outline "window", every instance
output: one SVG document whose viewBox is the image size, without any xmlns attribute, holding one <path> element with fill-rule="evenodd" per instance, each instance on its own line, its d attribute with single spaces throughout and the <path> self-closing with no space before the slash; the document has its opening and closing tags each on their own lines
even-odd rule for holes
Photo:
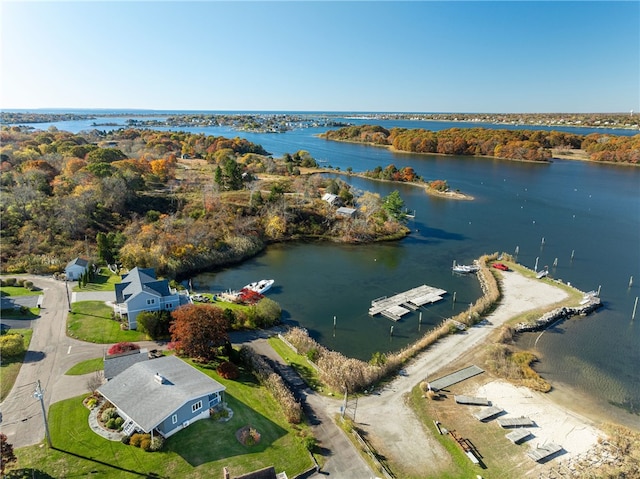
<svg viewBox="0 0 640 479">
<path fill-rule="evenodd" d="M 155 304 L 155 299 L 147 299 L 147 305 Z"/>
<path fill-rule="evenodd" d="M 172 306 L 172 304 L 170 303 L 166 303 L 165 305 L 166 309 L 170 309 Z"/>
<path fill-rule="evenodd" d="M 202 408 L 202 400 L 200 400 L 192 405 L 192 413 L 194 413 L 200 409 Z"/>
<path fill-rule="evenodd" d="M 176 424 L 178 422 L 178 418 L 176 414 L 173 414 L 171 418 L 172 424 Z"/>
</svg>

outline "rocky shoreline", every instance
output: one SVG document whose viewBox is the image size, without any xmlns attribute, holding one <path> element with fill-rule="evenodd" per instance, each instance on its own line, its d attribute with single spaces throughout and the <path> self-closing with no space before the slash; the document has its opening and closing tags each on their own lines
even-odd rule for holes
<svg viewBox="0 0 640 479">
<path fill-rule="evenodd" d="M 546 313 L 536 320 L 531 322 L 522 322 L 517 324 L 514 329 L 517 333 L 539 331 L 545 329 L 558 321 L 571 318 L 576 315 L 584 316 L 594 311 L 602 306 L 601 299 L 596 295 L 592 293 L 587 293 L 584 297 L 584 303 L 577 307 L 561 307 Z"/>
</svg>

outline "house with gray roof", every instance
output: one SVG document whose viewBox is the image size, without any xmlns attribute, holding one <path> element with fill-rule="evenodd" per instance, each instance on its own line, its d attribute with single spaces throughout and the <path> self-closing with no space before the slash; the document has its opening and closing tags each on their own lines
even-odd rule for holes
<svg viewBox="0 0 640 479">
<path fill-rule="evenodd" d="M 104 369 L 104 379 L 109 380 L 115 377 L 126 369 L 135 364 L 149 359 L 148 349 L 144 348 L 111 355 L 104 355 L 103 359 Z"/>
<path fill-rule="evenodd" d="M 89 264 L 88 260 L 78 257 L 68 263 L 65 268 L 65 275 L 67 280 L 75 281 L 79 279 L 89 268 Z"/>
<path fill-rule="evenodd" d="M 182 304 L 189 303 L 188 295 L 180 295 L 177 290 L 170 288 L 168 280 L 157 280 L 154 268 L 141 268 L 135 267 L 122 277 L 122 282 L 115 285 L 116 300 L 114 304 L 114 311 L 122 318 L 127 318 L 129 329 L 137 329 L 136 319 L 139 313 L 145 311 L 172 311 Z"/>
<path fill-rule="evenodd" d="M 101 394 L 117 408 L 118 413 L 124 420 L 123 433 L 129 435 L 136 431 L 153 434 L 158 433 L 166 438 L 189 426 L 192 422 L 210 417 L 210 409 L 222 403 L 225 387 L 205 374 L 175 356 L 163 356 L 163 357 L 137 363 L 129 367 L 97 390 Z"/>
</svg>

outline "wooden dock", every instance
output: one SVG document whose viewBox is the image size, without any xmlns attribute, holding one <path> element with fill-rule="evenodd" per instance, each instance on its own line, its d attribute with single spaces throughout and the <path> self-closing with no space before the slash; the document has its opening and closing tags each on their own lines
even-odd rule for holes
<svg viewBox="0 0 640 479">
<path fill-rule="evenodd" d="M 434 303 L 441 300 L 446 291 L 441 289 L 426 285 L 422 285 L 405 292 L 389 297 L 383 297 L 372 300 L 368 315 L 373 316 L 380 314 L 394 321 L 399 321 L 402 316 L 427 304 Z"/>
<path fill-rule="evenodd" d="M 490 406 L 490 402 L 485 398 L 469 396 L 459 395 L 454 395 L 454 399 L 456 403 L 466 405 Z"/>
<path fill-rule="evenodd" d="M 516 418 L 499 418 L 497 421 L 501 428 L 531 427 L 534 426 L 534 422 L 528 417 L 523 416 Z"/>
<path fill-rule="evenodd" d="M 549 443 L 542 446 L 538 446 L 527 453 L 530 458 L 537 462 L 542 461 L 559 452 L 563 449 L 561 446 L 554 443 Z"/>
<path fill-rule="evenodd" d="M 478 413 L 473 414 L 475 418 L 482 422 L 489 420 L 500 414 L 505 411 L 503 409 L 496 406 L 487 407 L 482 409 Z"/>
<path fill-rule="evenodd" d="M 531 435 L 530 431 L 527 429 L 517 429 L 512 432 L 508 433 L 505 437 L 510 440 L 514 444 L 518 444 L 522 442 Z"/>
</svg>

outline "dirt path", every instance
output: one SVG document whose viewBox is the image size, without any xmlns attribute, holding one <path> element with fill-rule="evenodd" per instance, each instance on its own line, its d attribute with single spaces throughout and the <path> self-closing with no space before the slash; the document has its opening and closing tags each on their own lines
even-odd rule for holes
<svg viewBox="0 0 640 479">
<path fill-rule="evenodd" d="M 462 333 L 447 337 L 420 355 L 405 368 L 405 374 L 399 376 L 378 393 L 359 399 L 355 421 L 367 434 L 377 451 L 394 463 L 405 467 L 404 473 L 419 475 L 425 471 L 435 472 L 446 469 L 449 462 L 449 456 L 439 443 L 431 435 L 425 431 L 411 409 L 405 403 L 406 397 L 413 387 L 425 379 L 433 380 L 440 376 L 439 371 L 473 348 L 482 346 L 492 332 L 508 320 L 526 311 L 551 305 L 563 300 L 568 296 L 565 291 L 534 279 L 528 278 L 514 271 L 503 273 L 501 282 L 503 294 L 502 301 L 491 315 L 482 323 Z"/>
</svg>

